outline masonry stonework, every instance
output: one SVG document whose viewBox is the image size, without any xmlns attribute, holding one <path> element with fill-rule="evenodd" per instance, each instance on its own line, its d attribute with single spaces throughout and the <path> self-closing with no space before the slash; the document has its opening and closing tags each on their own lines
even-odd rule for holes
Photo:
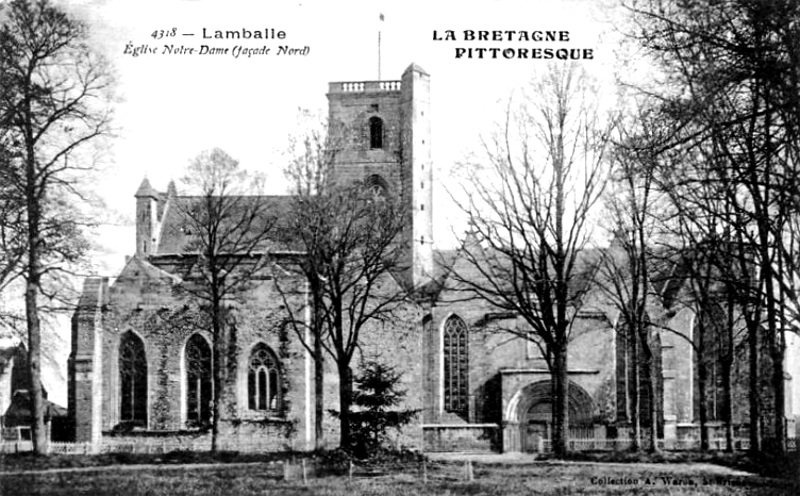
<svg viewBox="0 0 800 496">
<path fill-rule="evenodd" d="M 405 291 L 408 297 L 392 318 L 368 324 L 352 364 L 356 376 L 363 360 L 379 360 L 400 370 L 406 397 L 401 408 L 419 411 L 415 420 L 393 439 L 396 446 L 427 450 L 536 450 L 551 434 L 551 377 L 539 348 L 523 337 L 496 330 L 504 325 L 525 329 L 518 317 L 468 296 L 453 274 L 478 282 L 480 275 L 457 250 L 433 250 L 433 168 L 431 153 L 430 75 L 413 63 L 397 81 L 330 82 L 327 93 L 331 131 L 339 141 L 334 172 L 335 181 L 360 182 L 401 200 L 408 224 L 402 238 L 407 253 L 402 273 L 386 276 L 385 291 Z M 207 399 L 201 376 L 189 374 L 188 342 L 198 337 L 210 344 L 210 325 L 198 302 L 187 295 L 187 285 L 192 285 L 193 255 L 182 248 L 182 228 L 178 205 L 192 198 L 179 196 L 172 183 L 165 192 L 157 191 L 146 178 L 135 193 L 136 235 L 134 254 L 116 279 L 88 278 L 72 322 L 72 351 L 69 363 L 69 411 L 74 423 L 76 441 L 99 443 L 104 441 L 155 443 L 166 437 L 191 444 L 208 442 L 208 432 L 189 418 L 203 407 L 191 398 Z M 304 282 L 276 272 L 259 274 L 237 302 L 228 306 L 232 336 L 222 364 L 225 374 L 222 391 L 221 446 L 233 447 L 257 439 L 266 450 L 314 448 L 314 363 L 300 339 L 286 323 L 289 314 L 273 280 L 301 295 L 287 304 L 301 308 Z M 628 430 L 626 353 L 619 339 L 619 313 L 599 288 L 588 287 L 573 327 L 568 356 L 571 436 L 622 437 Z M 655 399 L 666 440 L 697 435 L 697 367 L 692 350 L 694 311 L 676 303 L 647 309 L 658 330 L 654 330 L 658 374 Z M 254 384 L 251 356 L 265 345 L 276 363 L 269 387 L 279 387 L 265 408 L 253 407 Z M 744 426 L 747 421 L 746 349 L 734 361 L 734 424 Z M 338 410 L 338 376 L 330 356 L 324 357 L 324 410 Z M 338 422 L 327 413 L 323 420 L 325 448 L 338 446 Z M 445 349 L 445 331 L 451 318 L 467 327 L 464 338 Z M 120 347 L 127 338 L 142 344 L 144 358 L 134 366 Z M 276 213 L 287 207 L 288 197 L 262 197 Z M 276 244 L 270 255 L 279 263 L 297 263 Z M 791 390 L 798 382 L 787 375 L 788 394 L 786 415 L 791 418 Z M 466 371 L 458 380 L 460 391 L 445 382 L 460 370 Z M 653 291 L 671 291 L 682 284 L 677 280 Z M 769 377 L 769 360 L 761 358 L 762 376 Z M 763 425 L 769 425 L 768 416 L 777 414 L 765 407 Z M 454 403 L 453 394 L 467 395 Z"/>
</svg>

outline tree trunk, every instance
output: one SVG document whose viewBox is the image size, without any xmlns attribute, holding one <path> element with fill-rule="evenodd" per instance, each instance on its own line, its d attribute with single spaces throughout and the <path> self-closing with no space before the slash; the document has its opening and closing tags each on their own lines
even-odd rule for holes
<svg viewBox="0 0 800 496">
<path fill-rule="evenodd" d="M 41 245 L 41 201 L 37 192 L 36 166 L 34 150 L 30 145 L 28 151 L 26 166 L 26 199 L 28 215 L 28 261 L 25 299 L 28 334 L 28 356 L 31 384 L 31 410 L 32 418 L 31 429 L 34 455 L 46 455 L 48 451 L 48 442 L 44 419 L 45 407 L 41 379 L 41 326 L 39 317 L 38 300 L 40 288 L 42 269 L 39 250 Z"/>
<path fill-rule="evenodd" d="M 700 447 L 701 451 L 707 451 L 709 448 L 709 443 L 707 427 L 706 382 L 707 378 L 706 367 L 702 360 L 702 353 L 697 353 L 701 356 L 698 356 L 698 393 L 699 411 L 700 433 Z M 701 335 L 701 340 L 703 339 Z"/>
<path fill-rule="evenodd" d="M 722 363 L 724 406 L 723 415 L 725 424 L 726 452 L 733 452 L 733 411 L 732 380 L 731 376 L 732 372 L 732 366 L 735 354 L 734 339 L 734 328 L 735 322 L 733 292 L 729 285 L 727 292 L 728 296 L 727 301 L 727 309 L 724 344 L 725 348 Z"/>
<path fill-rule="evenodd" d="M 213 355 L 212 360 L 212 377 L 213 383 L 212 402 L 211 452 L 218 452 L 219 425 L 223 384 L 222 378 L 224 367 L 222 360 L 222 347 L 223 341 L 222 336 L 221 309 L 218 301 L 212 301 L 212 322 L 213 344 L 212 351 Z M 202 399 L 202 393 L 199 397 Z"/>
<path fill-rule="evenodd" d="M 350 415 L 352 403 L 353 389 L 353 380 L 352 371 L 348 363 L 338 363 L 338 369 L 340 384 L 339 390 L 340 408 L 340 448 L 349 450 L 351 447 L 351 432 Z"/>
<path fill-rule="evenodd" d="M 566 344 L 561 344 L 558 349 L 554 351 L 554 379 L 553 424 L 553 452 L 558 457 L 562 457 L 567 453 L 568 447 L 568 432 L 569 428 L 568 417 L 568 382 L 567 353 Z"/>
<path fill-rule="evenodd" d="M 774 448 L 783 453 L 785 434 L 783 418 L 784 405 L 783 368 L 783 360 L 777 320 L 779 316 L 776 307 L 777 302 L 774 289 L 774 274 L 772 274 L 769 259 L 762 260 L 762 269 L 765 279 L 766 306 L 767 320 L 767 342 L 772 363 L 771 385 L 773 390 L 774 409 L 773 418 L 773 426 Z M 762 248 L 761 257 L 768 256 L 769 252 L 766 248 Z"/>
<path fill-rule="evenodd" d="M 772 374 L 771 379 L 774 397 L 774 448 L 779 453 L 784 453 L 786 449 L 786 445 L 785 398 L 784 360 L 783 353 L 783 328 L 778 328 L 775 335 L 770 338 L 775 342 L 771 344 L 772 366 Z"/>
<path fill-rule="evenodd" d="M 650 400 L 648 407 L 650 435 L 648 437 L 648 444 L 647 448 L 648 452 L 653 453 L 658 452 L 658 406 L 657 395 L 658 391 L 657 384 L 656 365 L 652 350 L 645 352 L 645 359 L 648 372 L 648 382 L 647 387 Z M 648 344 L 648 350 L 650 345 Z"/>
<path fill-rule="evenodd" d="M 638 343 L 638 338 L 635 331 L 633 331 L 631 324 L 629 332 L 629 337 L 631 344 L 631 367 L 633 387 L 628 390 L 632 391 L 631 406 L 632 444 L 631 451 L 639 451 L 641 444 L 641 421 L 640 374 L 639 354 Z"/>
<path fill-rule="evenodd" d="M 779 292 L 778 309 L 780 317 L 778 329 L 774 338 L 775 342 L 773 348 L 773 387 L 775 391 L 775 414 L 774 418 L 775 426 L 777 448 L 780 453 L 785 453 L 786 447 L 787 430 L 785 412 L 786 414 L 785 402 L 786 398 L 784 368 L 785 340 L 785 330 L 788 327 L 786 303 L 787 299 L 783 284 L 779 284 Z M 784 265 L 782 254 L 780 252 L 778 262 L 780 268 Z"/>
<path fill-rule="evenodd" d="M 324 422 L 324 361 L 321 334 L 321 330 L 319 327 L 319 320 L 315 318 L 317 323 L 314 333 L 314 368 L 315 412 L 315 449 L 320 450 L 324 448 Z"/>
<path fill-rule="evenodd" d="M 748 325 L 748 346 L 749 386 L 748 396 L 749 398 L 749 430 L 750 452 L 759 452 L 761 448 L 760 409 L 759 393 L 760 395 L 759 380 L 758 351 L 758 333 L 759 327 L 758 323 L 754 322 Z"/>
<path fill-rule="evenodd" d="M 34 280 L 28 281 L 25 299 L 26 303 L 26 314 L 28 329 L 28 357 L 31 380 L 31 403 L 32 421 L 31 428 L 34 454 L 38 456 L 48 454 L 48 442 L 44 416 L 45 407 L 41 379 L 41 329 L 38 314 L 38 276 Z"/>
<path fill-rule="evenodd" d="M 723 395 L 723 410 L 722 414 L 725 428 L 725 452 L 733 452 L 733 433 L 732 410 L 731 364 L 727 359 L 723 359 L 722 365 Z"/>
</svg>

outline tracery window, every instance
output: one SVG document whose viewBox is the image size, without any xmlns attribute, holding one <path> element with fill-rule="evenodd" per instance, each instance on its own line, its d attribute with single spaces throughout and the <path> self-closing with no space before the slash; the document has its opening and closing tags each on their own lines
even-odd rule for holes
<svg viewBox="0 0 800 496">
<path fill-rule="evenodd" d="M 444 404 L 445 411 L 455 413 L 465 417 L 468 413 L 468 375 L 469 369 L 468 330 L 466 325 L 462 319 L 456 316 L 452 316 L 445 322 L 444 331 Z"/>
<path fill-rule="evenodd" d="M 370 149 L 378 149 L 383 148 L 383 122 L 378 116 L 374 116 L 369 119 L 370 145 Z"/>
<path fill-rule="evenodd" d="M 129 330 L 121 336 L 119 354 L 120 388 L 120 421 L 143 427 L 147 427 L 147 365 L 144 344 L 140 338 Z"/>
<path fill-rule="evenodd" d="M 185 351 L 186 369 L 186 401 L 187 425 L 192 426 L 208 425 L 211 421 L 212 413 L 212 397 L 213 393 L 212 378 L 212 356 L 211 349 L 207 341 L 199 334 L 193 334 L 187 342 Z"/>
<path fill-rule="evenodd" d="M 250 357 L 248 373 L 248 405 L 250 410 L 265 411 L 275 411 L 279 410 L 280 392 L 280 374 L 276 358 L 271 350 L 264 343 L 260 343 L 254 347 Z"/>
<path fill-rule="evenodd" d="M 693 326 L 692 335 L 694 344 L 692 361 L 693 387 L 692 395 L 693 413 L 695 421 L 699 421 L 700 417 L 701 403 L 705 408 L 706 419 L 710 421 L 721 421 L 726 407 L 726 397 L 724 391 L 724 374 L 723 363 L 726 358 L 735 359 L 735 347 L 733 357 L 728 357 L 728 343 L 725 338 L 725 317 L 720 311 L 706 308 L 702 316 L 696 318 Z M 701 388 L 701 376 L 704 383 Z M 701 389 L 704 390 L 701 396 Z"/>
</svg>

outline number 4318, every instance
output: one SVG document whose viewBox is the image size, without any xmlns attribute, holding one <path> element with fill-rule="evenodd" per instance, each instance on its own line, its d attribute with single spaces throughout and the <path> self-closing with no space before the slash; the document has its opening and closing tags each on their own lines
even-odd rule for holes
<svg viewBox="0 0 800 496">
<path fill-rule="evenodd" d="M 177 28 L 172 28 L 167 30 L 155 30 L 151 35 L 151 37 L 158 40 L 167 37 L 172 37 L 176 36 Z"/>
</svg>

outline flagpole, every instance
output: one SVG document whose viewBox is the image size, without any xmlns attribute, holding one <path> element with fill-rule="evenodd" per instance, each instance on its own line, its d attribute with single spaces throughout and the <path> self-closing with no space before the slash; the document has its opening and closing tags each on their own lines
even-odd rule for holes
<svg viewBox="0 0 800 496">
<path fill-rule="evenodd" d="M 379 15 L 379 19 L 378 44 L 378 81 L 382 80 L 381 79 L 381 25 L 384 20 L 384 16 L 381 12 Z"/>
</svg>

